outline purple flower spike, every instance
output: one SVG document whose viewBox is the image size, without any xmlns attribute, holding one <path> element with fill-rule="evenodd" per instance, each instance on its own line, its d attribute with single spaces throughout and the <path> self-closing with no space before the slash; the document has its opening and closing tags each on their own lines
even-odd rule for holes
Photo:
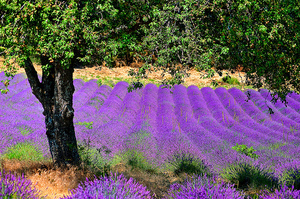
<svg viewBox="0 0 300 199">
<path fill-rule="evenodd" d="M 147 191 L 145 187 L 136 182 L 131 177 L 128 181 L 122 174 L 117 176 L 117 174 L 112 175 L 111 172 L 111 176 L 94 180 L 95 181 L 91 181 L 87 180 L 84 184 L 78 186 L 78 188 L 74 190 L 71 190 L 72 195 L 64 197 L 63 199 L 76 199 L 105 198 L 111 198 L 134 199 L 151 199 L 150 192 L 151 191 Z"/>
<path fill-rule="evenodd" d="M 4 170 L 2 173 L 0 170 L 0 198 L 18 198 L 35 199 L 39 199 L 38 195 L 39 191 L 38 192 L 36 188 L 32 189 L 31 188 L 32 184 L 30 180 L 26 180 L 23 174 L 21 177 L 17 177 L 11 174 L 5 174 Z"/>
<path fill-rule="evenodd" d="M 167 198 L 178 199 L 193 199 L 197 198 L 206 199 L 244 199 L 244 195 L 242 192 L 238 192 L 231 184 L 226 184 L 222 181 L 221 184 L 216 184 L 216 180 L 208 178 L 205 174 L 204 176 L 196 176 L 198 177 L 193 176 L 193 178 L 192 182 L 188 181 L 183 185 L 179 184 L 172 184 L 168 193 L 170 197 Z"/>
</svg>

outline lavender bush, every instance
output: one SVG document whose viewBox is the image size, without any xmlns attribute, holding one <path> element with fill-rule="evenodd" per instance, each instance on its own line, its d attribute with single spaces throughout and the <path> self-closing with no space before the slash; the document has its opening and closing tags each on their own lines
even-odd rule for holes
<svg viewBox="0 0 300 199">
<path fill-rule="evenodd" d="M 298 190 L 294 190 L 293 187 L 294 189 L 293 185 L 290 190 L 285 184 L 281 186 L 280 187 L 279 191 L 277 188 L 274 192 L 270 191 L 264 191 L 264 193 L 258 198 L 261 199 L 300 199 L 300 191 Z"/>
<path fill-rule="evenodd" d="M 151 198 L 150 191 L 147 191 L 145 187 L 136 182 L 131 177 L 128 181 L 123 175 L 112 174 L 111 172 L 111 176 L 106 178 L 100 177 L 102 178 L 91 181 L 87 180 L 84 184 L 79 185 L 77 189 L 71 191 L 71 195 L 63 198 L 65 199 L 79 199 L 102 198 L 112 198 L 135 199 L 144 199 Z"/>
<path fill-rule="evenodd" d="M 17 177 L 14 175 L 10 173 L 6 175 L 4 170 L 0 172 L 0 198 L 6 199 L 11 198 L 15 198 L 22 199 L 26 198 L 27 199 L 41 199 L 45 197 L 38 197 L 39 191 L 35 188 L 32 189 L 32 184 L 30 180 L 25 179 L 23 174 L 21 177 Z"/>
<path fill-rule="evenodd" d="M 186 181 L 183 185 L 179 184 L 175 184 L 171 185 L 170 189 L 166 198 L 175 199 L 193 199 L 197 198 L 206 199 L 244 199 L 245 197 L 244 193 L 242 192 L 237 191 L 231 184 L 225 183 L 222 181 L 221 183 L 217 184 L 215 179 L 213 178 L 209 178 L 205 175 L 200 175 L 198 176 L 193 176 L 193 177 L 192 181 Z"/>
</svg>

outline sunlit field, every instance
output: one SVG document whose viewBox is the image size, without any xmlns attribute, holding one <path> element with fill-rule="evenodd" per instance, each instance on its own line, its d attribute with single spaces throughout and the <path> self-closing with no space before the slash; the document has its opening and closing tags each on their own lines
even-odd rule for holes
<svg viewBox="0 0 300 199">
<path fill-rule="evenodd" d="M 74 123 L 80 156 L 83 161 L 81 168 L 71 168 L 65 171 L 53 170 L 47 137 L 42 105 L 33 94 L 25 74 L 17 74 L 8 87 L 9 93 L 0 95 L 0 156 L 1 160 L 0 187 L 0 196 L 10 198 L 54 198 L 56 192 L 56 198 L 179 198 L 224 198 L 228 199 L 249 198 L 300 198 L 300 95 L 292 93 L 287 96 L 287 108 L 280 100 L 275 104 L 270 102 L 272 98 L 266 89 L 258 91 L 250 89 L 243 92 L 235 87 L 228 89 L 220 87 L 215 89 L 208 87 L 200 88 L 193 86 L 186 87 L 178 85 L 171 89 L 149 84 L 138 90 L 128 93 L 126 88 L 130 85 L 124 81 L 119 82 L 113 87 L 99 84 L 96 79 L 85 82 L 79 78 L 74 80 L 75 91 L 73 101 L 73 107 L 75 111 Z M 0 72 L 0 81 L 6 79 L 4 72 Z M 0 89 L 6 88 L 1 82 Z M 270 107 L 274 113 L 269 115 Z"/>
</svg>

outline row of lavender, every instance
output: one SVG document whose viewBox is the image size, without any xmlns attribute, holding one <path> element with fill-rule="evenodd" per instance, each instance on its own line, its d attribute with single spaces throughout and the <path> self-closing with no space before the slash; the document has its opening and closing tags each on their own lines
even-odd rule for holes
<svg viewBox="0 0 300 199">
<path fill-rule="evenodd" d="M 270 103 L 270 97 L 265 89 L 260 92 L 250 90 L 251 100 L 246 102 L 247 96 L 236 88 L 229 89 L 219 88 L 215 90 L 208 88 L 198 89 L 195 85 L 188 88 L 176 85 L 174 89 L 158 88 L 154 84 L 149 84 L 142 89 L 131 93 L 127 93 L 128 82 L 119 82 L 113 89 L 105 85 L 99 87 L 94 79 L 85 83 L 78 79 L 74 80 L 75 92 L 74 96 L 75 122 L 93 122 L 93 128 L 89 129 L 80 125 L 75 125 L 76 135 L 79 142 L 90 138 L 93 147 L 101 148 L 106 145 L 113 153 L 103 154 L 108 160 L 120 153 L 133 148 L 141 152 L 149 162 L 153 162 L 156 166 L 163 167 L 169 158 L 179 151 L 187 152 L 200 158 L 213 167 L 214 171 L 217 173 L 228 165 L 238 161 L 244 161 L 275 171 L 276 175 L 280 175 L 285 169 L 299 166 L 299 123 L 300 97 L 295 94 L 291 94 L 287 97 L 288 107 L 279 102 L 274 105 Z M 0 141 L 0 155 L 9 147 L 17 143 L 28 141 L 34 144 L 43 151 L 44 156 L 50 157 L 45 134 L 45 126 L 42 113 L 43 109 L 41 105 L 33 95 L 27 80 L 24 75 L 18 74 L 11 82 L 9 87 L 10 91 L 7 95 L 0 95 L 0 101 L 4 104 L 0 108 Z M 237 143 L 252 146 L 256 149 L 259 158 L 255 160 L 230 148 Z M 275 113 L 269 117 L 267 112 L 269 105 Z M 20 132 L 25 129 L 30 130 L 28 134 L 24 135 Z M 4 73 L 0 73 L 0 80 L 5 79 Z"/>
</svg>

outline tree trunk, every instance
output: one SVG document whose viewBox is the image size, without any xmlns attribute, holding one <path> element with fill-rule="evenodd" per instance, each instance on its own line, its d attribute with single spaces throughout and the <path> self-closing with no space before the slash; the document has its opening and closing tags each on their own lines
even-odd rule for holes
<svg viewBox="0 0 300 199">
<path fill-rule="evenodd" d="M 51 155 L 55 166 L 60 167 L 65 167 L 68 165 L 80 165 L 81 161 L 78 152 L 73 121 L 74 114 L 73 103 L 73 92 L 74 94 L 73 75 L 74 69 L 71 64 L 70 69 L 63 69 L 58 63 L 51 63 L 51 69 L 43 70 L 42 83 L 39 82 L 37 74 L 32 64 L 31 60 L 28 57 L 25 63 L 25 70 L 33 93 L 42 104 L 44 109 L 43 115 L 45 116 L 46 130 L 46 134 L 48 139 Z M 41 64 L 43 65 L 50 64 L 47 57 L 41 56 Z M 46 72 L 50 72 L 47 77 Z"/>
</svg>

